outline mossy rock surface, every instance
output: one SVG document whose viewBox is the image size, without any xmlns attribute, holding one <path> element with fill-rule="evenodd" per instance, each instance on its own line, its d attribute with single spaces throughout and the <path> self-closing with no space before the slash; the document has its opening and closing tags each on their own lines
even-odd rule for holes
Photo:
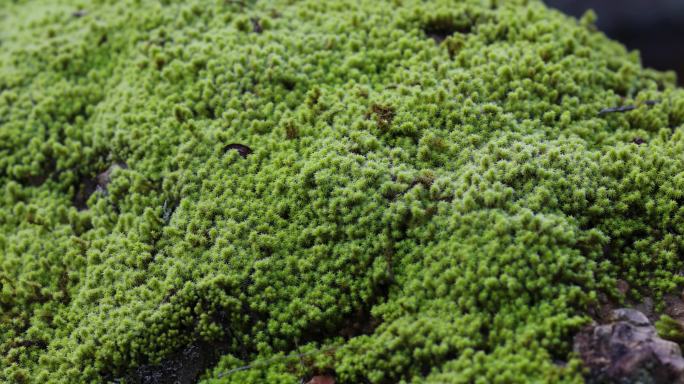
<svg viewBox="0 0 684 384">
<path fill-rule="evenodd" d="M 596 31 L 592 13 L 576 21 L 532 0 L 338 1 L 171 0 L 15 1 L 0 3 L 0 381 L 18 383 L 136 382 L 149 377 L 218 383 L 294 383 L 317 374 L 334 374 L 338 383 L 450 383 L 583 382 L 581 363 L 571 352 L 571 340 L 601 296 L 618 298 L 617 279 L 627 281 L 634 299 L 644 294 L 658 299 L 681 286 L 684 244 L 684 91 L 675 87 L 675 75 L 643 69 L 638 56 Z M 173 371 L 181 363 L 194 371 Z"/>
</svg>

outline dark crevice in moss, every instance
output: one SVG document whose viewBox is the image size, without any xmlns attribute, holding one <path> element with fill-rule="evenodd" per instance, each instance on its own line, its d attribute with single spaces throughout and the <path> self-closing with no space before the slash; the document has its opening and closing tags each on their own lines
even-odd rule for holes
<svg viewBox="0 0 684 384">
<path fill-rule="evenodd" d="M 79 183 L 77 184 L 76 191 L 72 199 L 73 206 L 77 208 L 77 210 L 82 211 L 89 208 L 87 202 L 91 195 L 98 191 L 102 192 L 103 194 L 107 194 L 107 187 L 111 180 L 111 175 L 115 168 L 127 169 L 128 165 L 124 162 L 116 162 L 93 177 L 81 177 Z"/>
<path fill-rule="evenodd" d="M 162 219 L 165 224 L 169 223 L 180 203 L 180 201 L 176 198 L 168 198 L 164 200 L 162 207 Z"/>
<path fill-rule="evenodd" d="M 191 384 L 196 383 L 203 373 L 209 368 L 216 364 L 221 355 L 227 352 L 226 348 L 221 343 L 200 341 L 197 341 L 170 356 L 161 363 L 157 365 L 143 365 L 135 369 L 124 376 L 126 383 L 135 384 Z"/>
<path fill-rule="evenodd" d="M 455 33 L 468 34 L 472 32 L 473 26 L 470 22 L 462 22 L 455 20 L 453 16 L 440 15 L 430 19 L 423 25 L 423 30 L 427 37 L 432 39 L 439 44 L 447 38 Z"/>
<path fill-rule="evenodd" d="M 393 120 L 396 114 L 395 110 L 392 106 L 377 104 L 372 104 L 370 112 L 373 115 L 379 128 L 383 130 L 387 130 L 391 125 Z"/>
<path fill-rule="evenodd" d="M 32 174 L 25 177 L 22 181 L 23 184 L 35 187 L 39 187 L 44 183 L 50 178 L 55 178 L 57 169 L 56 170 L 56 166 L 57 160 L 50 156 L 49 155 L 41 168 L 41 173 L 37 174 Z"/>
<path fill-rule="evenodd" d="M 250 20 L 252 24 L 252 29 L 254 33 L 261 34 L 263 31 L 263 27 L 259 18 L 255 17 L 253 18 L 250 19 Z"/>
<path fill-rule="evenodd" d="M 280 82 L 287 91 L 291 91 L 294 90 L 297 84 L 296 82 L 297 81 L 292 78 L 286 77 L 280 78 Z"/>
<path fill-rule="evenodd" d="M 224 147 L 224 152 L 228 151 L 233 150 L 237 151 L 239 155 L 245 158 L 253 152 L 253 150 L 249 147 L 245 145 L 237 143 L 232 143 Z"/>
<path fill-rule="evenodd" d="M 90 197 L 97 189 L 98 184 L 96 179 L 92 178 L 85 178 L 79 183 L 78 188 L 74 195 L 72 199 L 72 203 L 75 208 L 79 211 L 87 210 L 88 208 L 87 201 Z"/>
<path fill-rule="evenodd" d="M 268 319 L 267 315 L 250 309 L 249 300 L 242 301 L 242 309 L 241 313 L 247 315 L 249 323 L 235 329 L 227 311 L 217 311 L 213 316 L 215 323 L 220 325 L 224 332 L 225 337 L 219 340 L 207 341 L 194 341 L 190 346 L 172 354 L 159 364 L 154 365 L 146 364 L 124 375 L 127 382 L 144 384 L 153 383 L 195 383 L 204 371 L 217 363 L 222 356 L 229 353 L 236 354 L 243 361 L 250 361 L 257 352 L 255 345 L 242 343 L 243 338 L 253 330 L 257 330 L 258 324 L 264 324 Z M 378 303 L 385 301 L 389 294 L 390 282 L 383 282 L 377 286 L 373 296 L 373 302 L 365 303 L 357 308 L 353 312 L 342 317 L 332 324 L 311 324 L 300 333 L 304 336 L 297 341 L 293 341 L 288 350 L 294 350 L 298 344 L 319 343 L 324 343 L 329 339 L 341 336 L 346 340 L 361 335 L 372 334 L 380 323 L 380 319 L 374 318 L 370 313 L 373 306 Z M 242 292 L 246 294 L 251 283 L 251 276 L 241 286 Z M 334 372 L 330 370 L 312 370 L 311 375 L 318 374 L 322 372 Z"/>
</svg>

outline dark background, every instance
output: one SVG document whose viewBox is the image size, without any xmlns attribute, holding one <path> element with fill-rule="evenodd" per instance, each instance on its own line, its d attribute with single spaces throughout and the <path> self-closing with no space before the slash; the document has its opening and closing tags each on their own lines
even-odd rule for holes
<svg viewBox="0 0 684 384">
<path fill-rule="evenodd" d="M 594 9 L 598 17 L 597 27 L 612 38 L 625 44 L 630 50 L 637 49 L 641 52 L 642 61 L 645 66 L 663 70 L 675 70 L 678 74 L 679 85 L 684 85 L 684 0 L 545 0 L 547 4 L 568 14 L 579 17 L 588 9 Z"/>
</svg>

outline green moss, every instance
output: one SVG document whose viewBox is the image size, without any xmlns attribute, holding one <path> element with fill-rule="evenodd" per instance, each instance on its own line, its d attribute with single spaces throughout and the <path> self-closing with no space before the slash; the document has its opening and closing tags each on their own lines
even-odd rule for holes
<svg viewBox="0 0 684 384">
<path fill-rule="evenodd" d="M 615 292 L 616 278 L 624 279 L 639 292 L 660 297 L 682 283 L 680 254 L 684 251 L 684 91 L 676 88 L 674 75 L 641 68 L 639 57 L 596 32 L 591 13 L 578 22 L 546 8 L 537 0 L 253 1 L 94 0 L 19 1 L 1 3 L 0 8 L 0 381 L 44 383 L 100 382 L 126 376 L 137 366 L 157 363 L 198 340 L 219 344 L 228 352 L 206 377 L 209 382 L 296 382 L 307 372 L 335 370 L 339 382 L 582 382 L 581 370 L 568 345 L 600 291 Z M 288 359 L 221 376 L 238 365 L 318 348 L 325 349 L 294 368 Z M 97 176 L 115 164 L 125 164 L 111 172 L 111 183 L 103 184 Z M 624 113 L 598 113 L 624 104 L 637 107 Z"/>
<path fill-rule="evenodd" d="M 684 341 L 684 327 L 681 322 L 678 321 L 667 315 L 662 315 L 655 325 L 659 335 L 660 336 L 665 339 L 673 341 L 681 345 Z"/>
</svg>

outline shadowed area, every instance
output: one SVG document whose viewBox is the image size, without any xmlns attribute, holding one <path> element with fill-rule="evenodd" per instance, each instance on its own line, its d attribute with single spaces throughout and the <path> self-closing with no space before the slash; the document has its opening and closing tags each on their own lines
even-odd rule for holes
<svg viewBox="0 0 684 384">
<path fill-rule="evenodd" d="M 546 0 L 547 4 L 579 18 L 587 9 L 593 9 L 598 15 L 597 27 L 609 36 L 623 43 L 630 49 L 638 49 L 641 53 L 643 65 L 661 70 L 675 70 L 678 75 L 678 81 L 680 85 L 684 84 L 684 45 L 680 42 L 684 33 L 684 2 L 677 0 L 654 0 L 650 1 L 636 0 L 628 0 L 617 2 L 582 0 Z"/>
</svg>

